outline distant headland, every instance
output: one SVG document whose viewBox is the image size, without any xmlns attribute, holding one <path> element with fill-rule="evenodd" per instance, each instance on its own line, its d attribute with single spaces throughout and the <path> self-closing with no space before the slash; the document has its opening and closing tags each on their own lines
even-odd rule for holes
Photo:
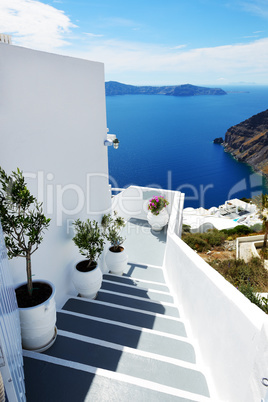
<svg viewBox="0 0 268 402">
<path fill-rule="evenodd" d="M 110 81 L 105 83 L 106 96 L 123 95 L 157 95 L 180 96 L 190 96 L 213 95 L 226 95 L 227 93 L 223 90 L 219 88 L 211 88 L 196 86 L 189 84 L 180 85 L 174 86 L 136 86 L 124 84 L 114 81 Z"/>
<path fill-rule="evenodd" d="M 222 143 L 226 151 L 232 154 L 233 157 L 239 161 L 247 163 L 257 172 L 261 172 L 268 178 L 268 110 L 266 110 L 253 116 L 246 120 L 228 129 L 225 135 L 224 141 L 220 138 L 214 140 L 214 143 Z"/>
</svg>

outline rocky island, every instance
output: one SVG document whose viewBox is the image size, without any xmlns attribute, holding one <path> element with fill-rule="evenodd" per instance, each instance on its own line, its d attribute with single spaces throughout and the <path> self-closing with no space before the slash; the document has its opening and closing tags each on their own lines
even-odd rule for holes
<svg viewBox="0 0 268 402">
<path fill-rule="evenodd" d="M 124 84 L 114 81 L 110 81 L 105 83 L 106 96 L 121 95 L 133 95 L 137 94 L 144 95 L 158 95 L 181 96 L 189 96 L 212 95 L 226 95 L 226 92 L 219 88 L 208 88 L 204 87 L 196 86 L 189 84 L 173 86 L 136 86 Z"/>
<path fill-rule="evenodd" d="M 266 110 L 253 116 L 250 118 L 228 129 L 225 135 L 225 139 L 223 144 L 226 151 L 232 154 L 233 157 L 239 161 L 247 163 L 256 171 L 262 172 L 268 178 L 268 110 Z"/>
</svg>

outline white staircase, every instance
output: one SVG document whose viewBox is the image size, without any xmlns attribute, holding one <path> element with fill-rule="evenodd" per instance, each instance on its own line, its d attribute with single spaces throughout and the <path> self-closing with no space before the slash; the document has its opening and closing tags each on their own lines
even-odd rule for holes
<svg viewBox="0 0 268 402">
<path fill-rule="evenodd" d="M 104 275 L 103 285 L 95 301 L 71 296 L 57 315 L 58 336 L 54 345 L 44 353 L 24 352 L 26 383 L 27 402 L 76 401 L 131 401 L 136 402 L 147 401 L 170 401 L 185 402 L 196 401 L 200 402 L 211 400 L 206 379 L 196 361 L 195 351 L 173 299 L 165 282 L 162 267 L 134 264 L 128 264 L 127 272 L 121 277 L 108 274 Z"/>
</svg>

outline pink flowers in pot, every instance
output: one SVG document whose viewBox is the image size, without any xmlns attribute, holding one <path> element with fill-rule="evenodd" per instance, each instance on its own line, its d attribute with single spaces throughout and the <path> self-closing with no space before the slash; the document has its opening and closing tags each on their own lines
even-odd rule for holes
<svg viewBox="0 0 268 402">
<path fill-rule="evenodd" d="M 148 206 L 148 210 L 151 211 L 152 214 L 157 215 L 170 203 L 162 196 L 154 196 L 149 202 Z"/>
</svg>

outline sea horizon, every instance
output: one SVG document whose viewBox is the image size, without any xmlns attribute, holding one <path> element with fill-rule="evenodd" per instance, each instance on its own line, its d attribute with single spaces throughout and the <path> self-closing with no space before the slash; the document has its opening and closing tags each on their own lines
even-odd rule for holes
<svg viewBox="0 0 268 402">
<path fill-rule="evenodd" d="M 110 180 L 112 187 L 126 188 L 131 184 L 135 185 L 181 191 L 185 193 L 185 207 L 201 207 L 208 208 L 222 204 L 228 199 L 245 197 L 250 199 L 261 192 L 267 192 L 266 180 L 262 175 L 255 173 L 249 165 L 236 161 L 230 154 L 226 153 L 221 145 L 214 144 L 213 140 L 218 137 L 224 137 L 226 132 L 230 127 L 239 123 L 268 108 L 268 86 L 251 85 L 247 86 L 218 86 L 227 92 L 227 95 L 207 95 L 187 97 L 182 97 L 159 95 L 119 95 L 106 97 L 107 113 L 107 124 L 110 133 L 116 134 L 120 142 L 118 150 L 109 149 L 109 164 Z"/>
</svg>

